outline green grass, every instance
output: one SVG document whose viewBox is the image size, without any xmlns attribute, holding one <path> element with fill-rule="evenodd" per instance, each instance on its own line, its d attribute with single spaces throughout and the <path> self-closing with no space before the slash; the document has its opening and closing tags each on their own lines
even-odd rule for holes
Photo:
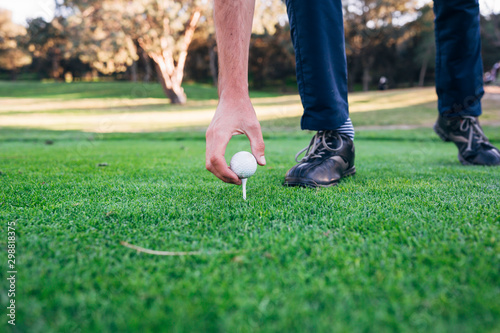
<svg viewBox="0 0 500 333">
<path fill-rule="evenodd" d="M 394 131 L 361 131 L 356 139 L 358 173 L 334 188 L 315 190 L 282 187 L 284 173 L 292 166 L 294 153 L 308 143 L 308 133 L 265 131 L 268 167 L 261 167 L 248 184 L 248 201 L 241 200 L 241 188 L 223 184 L 204 170 L 204 132 L 189 132 L 93 135 L 88 133 L 5 129 L 0 130 L 0 220 L 5 230 L 8 222 L 17 222 L 17 332 L 316 332 L 496 332 L 500 326 L 500 168 L 464 167 L 458 164 L 455 146 L 438 141 L 430 130 Z M 202 256 L 160 257 L 136 252 L 120 245 L 122 241 L 157 250 L 202 251 Z M 248 147 L 247 140 L 234 139 L 226 156 Z M 500 144 L 499 128 L 487 128 L 487 134 Z M 6 292 L 1 292 L 2 307 L 6 304 Z M 228 255 L 223 251 L 241 251 Z"/>
<path fill-rule="evenodd" d="M 128 82 L 102 82 L 46 83 L 42 83 L 34 81 L 22 81 L 18 82 L 4 81 L 0 81 L 0 97 L 43 98 L 57 98 L 63 100 L 89 98 L 123 98 L 127 99 L 146 98 L 166 98 L 160 85 L 156 83 Z M 211 85 L 205 84 L 188 83 L 183 85 L 186 94 L 190 100 L 200 100 L 217 99 L 217 89 Z M 280 95 L 272 92 L 259 91 L 251 91 L 251 97 L 272 97 Z"/>
<path fill-rule="evenodd" d="M 356 127 L 363 126 L 395 126 L 399 125 L 416 126 L 423 126 L 427 125 L 431 122 L 435 122 L 437 116 L 435 103 L 428 103 L 422 105 L 376 111 L 360 112 L 351 113 L 350 117 L 353 123 Z M 299 128 L 300 120 L 301 117 L 290 117 L 288 118 L 265 121 L 264 124 L 272 128 L 274 127 L 278 128 L 282 127 Z"/>
</svg>

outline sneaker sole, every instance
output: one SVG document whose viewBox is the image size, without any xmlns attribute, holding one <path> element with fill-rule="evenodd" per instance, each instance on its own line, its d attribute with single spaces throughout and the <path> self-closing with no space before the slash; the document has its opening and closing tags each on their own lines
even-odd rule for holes
<svg viewBox="0 0 500 333">
<path fill-rule="evenodd" d="M 285 181 L 283 185 L 289 187 L 297 187 L 318 188 L 318 187 L 325 188 L 335 186 L 340 182 L 340 180 L 346 177 L 355 175 L 356 171 L 355 167 L 353 165 L 353 167 L 345 171 L 340 179 L 337 180 L 325 185 L 323 184 L 319 184 L 312 180 L 307 180 L 299 178 L 285 178 Z"/>
<path fill-rule="evenodd" d="M 467 166 L 473 166 L 474 164 L 467 161 L 459 154 L 458 155 L 458 159 L 462 165 Z"/>
</svg>

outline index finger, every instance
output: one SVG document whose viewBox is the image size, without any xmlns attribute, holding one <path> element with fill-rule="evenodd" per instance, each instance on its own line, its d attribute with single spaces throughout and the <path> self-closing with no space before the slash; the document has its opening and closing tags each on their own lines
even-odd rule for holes
<svg viewBox="0 0 500 333">
<path fill-rule="evenodd" d="M 217 177 L 223 181 L 227 183 L 233 183 L 231 184 L 241 185 L 241 180 L 230 168 L 226 163 L 224 157 L 216 157 L 211 159 L 210 163 L 212 167 L 211 172 Z"/>
<path fill-rule="evenodd" d="M 207 169 L 220 179 L 225 182 L 240 185 L 241 181 L 237 175 L 232 171 L 226 163 L 224 156 L 227 145 L 229 141 L 232 136 L 230 135 L 226 137 L 226 136 L 219 133 L 212 135 L 213 132 L 208 132 L 206 146 L 207 144 L 206 155 L 206 159 Z"/>
</svg>

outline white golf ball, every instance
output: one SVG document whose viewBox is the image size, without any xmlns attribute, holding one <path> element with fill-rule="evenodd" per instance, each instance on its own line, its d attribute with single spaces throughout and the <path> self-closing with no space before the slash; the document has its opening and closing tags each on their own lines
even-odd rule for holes
<svg viewBox="0 0 500 333">
<path fill-rule="evenodd" d="M 257 167 L 257 162 L 254 156 L 250 152 L 242 151 L 237 153 L 231 158 L 230 165 L 231 170 L 241 179 L 245 179 L 250 177 L 256 173 Z"/>
</svg>

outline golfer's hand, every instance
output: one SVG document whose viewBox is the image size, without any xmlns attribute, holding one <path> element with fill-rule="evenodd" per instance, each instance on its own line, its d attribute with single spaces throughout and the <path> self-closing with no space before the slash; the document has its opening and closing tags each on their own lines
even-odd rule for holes
<svg viewBox="0 0 500 333">
<path fill-rule="evenodd" d="M 206 133 L 206 168 L 217 177 L 225 182 L 240 185 L 241 181 L 235 173 L 229 168 L 224 157 L 227 144 L 234 135 L 244 134 L 249 138 L 252 152 L 259 165 L 265 165 L 266 163 L 264 155 L 265 145 L 262 137 L 261 128 L 250 100 L 247 96 L 246 98 L 228 100 L 226 99 L 220 99 L 216 112 Z"/>
</svg>

